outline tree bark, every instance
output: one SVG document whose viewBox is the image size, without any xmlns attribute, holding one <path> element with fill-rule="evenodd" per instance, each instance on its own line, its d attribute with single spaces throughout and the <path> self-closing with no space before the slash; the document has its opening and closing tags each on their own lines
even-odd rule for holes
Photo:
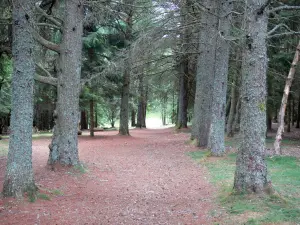
<svg viewBox="0 0 300 225">
<path fill-rule="evenodd" d="M 93 137 L 94 137 L 94 122 L 95 124 L 94 117 L 94 101 L 92 100 L 90 100 L 90 136 Z"/>
<path fill-rule="evenodd" d="M 177 125 L 177 129 L 186 128 L 187 128 L 187 120 L 188 100 L 188 60 L 186 54 L 185 56 L 180 63 L 179 68 L 180 66 L 179 83 L 179 105 L 178 118 Z"/>
<path fill-rule="evenodd" d="M 74 0 L 72 1 L 65 1 L 64 18 L 64 23 L 62 41 L 60 45 L 58 76 L 57 96 L 58 96 L 56 107 L 56 123 L 52 140 L 52 142 L 49 147 L 50 149 L 48 164 L 54 165 L 57 163 L 63 165 L 75 165 L 79 164 L 78 149 L 78 132 L 77 128 L 78 122 L 80 82 L 82 45 L 83 19 L 83 5 L 80 0 Z"/>
<path fill-rule="evenodd" d="M 291 132 L 291 101 L 289 98 L 287 108 L 287 132 Z"/>
<path fill-rule="evenodd" d="M 95 120 L 94 127 L 96 127 L 97 129 L 98 125 L 98 115 L 97 110 L 98 112 L 97 108 L 98 110 L 97 103 L 93 104 L 95 105 L 94 109 L 95 108 L 94 112 L 95 114 L 94 113 L 95 117 Z"/>
<path fill-rule="evenodd" d="M 267 166 L 265 160 L 265 144 L 266 122 L 266 87 L 267 55 L 266 40 L 267 34 L 268 16 L 266 11 L 268 0 L 248 0 L 246 5 L 244 26 L 245 28 L 245 45 L 243 51 L 242 73 L 241 96 L 241 122 L 240 127 L 242 140 L 238 152 L 236 163 L 236 168 L 234 182 L 234 190 L 238 193 L 260 193 L 271 189 L 270 183 L 267 174 Z"/>
<path fill-rule="evenodd" d="M 211 125 L 211 121 L 212 93 L 214 88 L 213 85 L 214 76 L 215 68 L 214 70 L 216 51 L 216 47 L 218 32 L 218 18 L 214 15 L 218 15 L 217 4 L 217 0 L 211 1 L 207 0 L 202 1 L 203 6 L 209 10 L 202 12 L 200 21 L 201 27 L 199 34 L 199 51 L 203 53 L 199 55 L 198 59 L 196 79 L 196 90 L 194 108 L 194 114 L 192 135 L 192 139 L 196 139 L 197 143 L 197 146 L 206 147 L 208 146 L 210 129 Z"/>
<path fill-rule="evenodd" d="M 120 114 L 120 118 L 119 135 L 130 135 L 129 132 L 129 104 L 130 84 L 131 62 L 131 57 L 130 42 L 132 41 L 133 11 L 132 5 L 133 1 L 134 0 L 126 0 L 124 5 L 126 5 L 124 10 L 127 16 L 126 22 L 127 28 L 126 26 L 125 37 L 125 41 L 128 53 L 127 58 L 124 63 L 125 69 L 124 68 L 123 79 L 123 83 L 121 93 L 121 101 Z"/>
<path fill-rule="evenodd" d="M 188 93 L 189 59 L 187 53 L 189 49 L 191 38 L 191 26 L 185 26 L 189 23 L 190 17 L 190 0 L 183 0 L 180 7 L 181 17 L 180 15 L 181 21 L 181 25 L 184 27 L 180 35 L 180 50 L 182 53 L 179 57 L 178 67 L 179 77 L 179 88 L 178 103 L 179 105 L 178 110 L 177 125 L 177 129 L 187 128 L 187 121 L 188 99 Z"/>
<path fill-rule="evenodd" d="M 14 60 L 12 80 L 12 90 L 11 121 L 10 126 L 11 130 L 8 157 L 5 178 L 3 188 L 3 196 L 13 196 L 19 198 L 23 197 L 23 193 L 33 194 L 37 189 L 35 185 L 32 164 L 32 136 L 33 114 L 33 92 L 35 68 L 34 61 L 32 54 L 34 47 L 34 41 L 31 29 L 31 24 L 35 18 L 32 10 L 34 7 L 34 1 L 30 0 L 23 1 L 19 0 L 15 0 L 13 7 L 13 47 L 12 51 Z"/>
<path fill-rule="evenodd" d="M 287 77 L 283 95 L 280 109 L 278 115 L 278 128 L 274 144 L 275 154 L 279 154 L 278 155 L 282 153 L 280 145 L 281 145 L 282 135 L 284 131 L 284 119 L 286 107 L 290 90 L 296 69 L 296 67 L 299 61 L 300 44 L 300 40 L 297 46 L 293 61 L 291 65 L 291 67 L 289 71 L 288 77 Z"/>
<path fill-rule="evenodd" d="M 131 114 L 131 126 L 134 127 L 136 126 L 136 119 L 135 121 L 136 117 L 136 113 L 134 109 L 132 109 Z"/>
<path fill-rule="evenodd" d="M 233 77 L 233 78 L 231 86 L 231 94 L 230 101 L 231 99 L 230 109 L 228 117 L 227 126 L 227 136 L 229 137 L 233 137 L 234 135 L 234 131 L 233 127 L 234 117 L 236 113 L 235 110 L 236 110 L 237 100 L 236 93 L 237 95 L 236 86 L 236 76 L 237 76 L 234 72 Z"/>
<path fill-rule="evenodd" d="M 214 69 L 213 93 L 212 94 L 212 117 L 209 138 L 209 147 L 211 151 L 213 156 L 222 156 L 225 152 L 225 145 L 224 141 L 225 131 L 226 101 L 227 85 L 228 68 L 229 58 L 229 51 L 230 43 L 224 38 L 230 35 L 230 25 L 231 19 L 232 3 L 228 1 L 223 1 L 217 0 L 217 5 L 218 15 L 220 16 L 227 15 L 221 19 L 218 19 L 218 29 L 219 35 L 217 35 L 216 43 Z"/>
<path fill-rule="evenodd" d="M 296 128 L 300 128 L 300 92 L 299 90 L 298 101 L 298 106 L 297 115 Z"/>
<path fill-rule="evenodd" d="M 198 146 L 209 147 L 213 155 L 221 155 L 225 153 L 224 138 L 225 126 L 227 79 L 229 55 L 229 43 L 225 37 L 228 36 L 230 28 L 230 12 L 233 5 L 227 1 L 209 1 L 207 0 L 202 2 L 203 6 L 209 10 L 202 12 L 201 17 L 201 26 L 199 38 L 199 50 L 203 53 L 199 55 L 197 71 L 197 82 L 194 112 L 194 128 Z M 221 21 L 217 16 L 223 16 L 226 15 Z"/>
<path fill-rule="evenodd" d="M 81 111 L 81 129 L 83 130 L 84 129 L 88 129 L 87 120 L 86 115 L 86 111 Z"/>
<path fill-rule="evenodd" d="M 145 120 L 145 100 L 146 96 L 145 95 L 144 78 L 144 74 L 142 72 L 139 76 L 139 98 L 138 107 L 137 120 L 136 127 L 143 128 L 141 127 L 146 127 Z"/>
</svg>

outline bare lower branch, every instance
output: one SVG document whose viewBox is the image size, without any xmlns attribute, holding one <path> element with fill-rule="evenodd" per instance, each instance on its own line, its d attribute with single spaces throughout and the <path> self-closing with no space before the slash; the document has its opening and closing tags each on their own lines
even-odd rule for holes
<svg viewBox="0 0 300 225">
<path fill-rule="evenodd" d="M 268 39 L 273 38 L 275 38 L 276 36 L 276 38 L 284 36 L 296 35 L 300 35 L 300 32 L 292 31 L 291 32 L 287 32 L 283 33 L 275 34 L 267 36 Z"/>
<path fill-rule="evenodd" d="M 33 31 L 34 33 L 34 39 L 37 41 L 43 46 L 49 49 L 58 53 L 60 53 L 60 47 L 59 45 L 45 39 L 35 31 Z"/>
<path fill-rule="evenodd" d="M 292 32 L 292 30 L 286 25 L 281 23 L 281 24 L 276 25 L 272 30 L 268 32 L 268 35 L 270 35 L 274 33 L 276 32 L 274 31 L 276 31 L 281 27 L 283 27 L 287 29 L 287 30 Z"/>
<path fill-rule="evenodd" d="M 283 10 L 300 10 L 300 6 L 293 6 L 283 5 L 285 6 L 280 6 L 272 9 L 268 11 L 269 14 L 277 12 Z"/>
<path fill-rule="evenodd" d="M 52 77 L 48 77 L 42 76 L 38 74 L 36 74 L 34 78 L 36 81 L 47 84 L 57 87 L 57 78 Z"/>
<path fill-rule="evenodd" d="M 40 9 L 40 3 L 42 2 L 37 2 L 36 5 L 36 10 L 50 21 L 57 26 L 60 27 L 62 26 L 62 23 L 56 19 L 52 16 L 47 14 L 41 7 Z"/>
<path fill-rule="evenodd" d="M 34 25 L 40 26 L 44 26 L 51 27 L 56 29 L 61 30 L 61 27 L 57 26 L 53 24 L 45 23 L 37 23 Z"/>
<path fill-rule="evenodd" d="M 53 77 L 50 72 L 40 65 L 41 64 L 35 63 L 36 67 L 36 70 L 39 70 L 43 73 L 48 77 L 52 77 L 53 79 Z"/>
</svg>

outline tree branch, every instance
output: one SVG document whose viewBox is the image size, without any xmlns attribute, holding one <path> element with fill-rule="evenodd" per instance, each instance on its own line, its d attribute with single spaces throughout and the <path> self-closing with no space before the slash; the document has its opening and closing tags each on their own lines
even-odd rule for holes
<svg viewBox="0 0 300 225">
<path fill-rule="evenodd" d="M 37 41 L 43 46 L 49 49 L 58 53 L 60 53 L 60 47 L 59 45 L 45 39 L 35 31 L 33 31 L 34 33 L 34 39 Z"/>
<path fill-rule="evenodd" d="M 57 26 L 53 24 L 45 23 L 36 23 L 37 26 L 46 26 L 51 27 L 57 29 L 61 31 L 61 27 Z"/>
<path fill-rule="evenodd" d="M 275 31 L 281 27 L 285 27 L 288 31 L 293 31 L 286 25 L 281 23 L 281 24 L 276 25 L 272 30 L 268 32 L 268 35 L 270 35 L 274 33 Z"/>
<path fill-rule="evenodd" d="M 40 3 L 42 2 L 38 2 L 37 1 L 36 6 L 37 11 L 45 17 L 54 24 L 59 27 L 63 26 L 62 25 L 62 23 L 54 18 L 53 16 L 49 15 L 41 8 L 40 7 Z"/>
<path fill-rule="evenodd" d="M 300 35 L 300 32 L 292 31 L 290 32 L 288 32 L 276 34 L 267 36 L 268 39 L 272 38 L 285 36 L 294 35 Z"/>
<path fill-rule="evenodd" d="M 40 70 L 42 72 L 48 77 L 52 77 L 53 79 L 53 77 L 50 72 L 40 65 L 41 64 L 35 63 L 36 67 L 36 70 Z"/>
<path fill-rule="evenodd" d="M 57 78 L 52 77 L 48 77 L 42 76 L 38 74 L 35 74 L 35 75 L 34 79 L 39 82 L 51 85 L 57 87 Z"/>
<path fill-rule="evenodd" d="M 283 5 L 285 6 L 280 6 L 272 9 L 268 11 L 268 14 L 274 13 L 278 11 L 285 10 L 300 10 L 300 6 L 293 6 Z"/>
</svg>

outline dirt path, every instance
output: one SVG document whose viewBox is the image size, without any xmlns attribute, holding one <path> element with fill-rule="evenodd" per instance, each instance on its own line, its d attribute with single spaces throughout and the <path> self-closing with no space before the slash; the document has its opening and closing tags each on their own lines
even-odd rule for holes
<svg viewBox="0 0 300 225">
<path fill-rule="evenodd" d="M 79 141 L 80 157 L 89 170 L 84 174 L 76 173 L 70 169 L 64 169 L 54 172 L 45 167 L 47 160 L 49 139 L 35 140 L 33 144 L 33 157 L 36 183 L 40 186 L 42 190 L 49 190 L 56 193 L 50 195 L 48 191 L 44 191 L 50 196 L 51 200 L 38 199 L 34 204 L 27 201 L 17 202 L 10 199 L 0 199 L 0 224 L 113 224 L 126 224 L 130 225 L 139 224 L 214 224 L 216 219 L 211 217 L 211 213 L 214 208 L 214 194 L 213 189 L 207 180 L 205 169 L 195 163 L 185 154 L 196 149 L 183 143 L 188 139 L 188 134 L 181 133 L 177 134 L 173 133 L 171 128 L 160 130 L 131 130 L 131 137 L 118 137 L 116 131 L 99 133 L 93 138 L 82 136 Z M 5 159 L 0 157 L 0 182 L 1 188 L 4 177 L 5 167 Z"/>
</svg>

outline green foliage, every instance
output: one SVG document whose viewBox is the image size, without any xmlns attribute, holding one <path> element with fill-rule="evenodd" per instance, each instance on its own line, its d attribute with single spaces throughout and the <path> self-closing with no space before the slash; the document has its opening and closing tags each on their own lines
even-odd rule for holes
<svg viewBox="0 0 300 225">
<path fill-rule="evenodd" d="M 260 215 L 253 218 L 248 218 L 247 224 L 279 223 L 286 222 L 296 222 L 300 221 L 300 164 L 299 160 L 293 157 L 278 157 L 268 158 L 267 161 L 272 183 L 277 194 L 259 196 L 237 195 L 232 192 L 233 177 L 235 169 L 236 153 L 232 153 L 224 157 L 212 161 L 208 160 L 202 161 L 208 168 L 211 176 L 211 180 L 220 190 L 220 202 L 226 209 L 228 213 L 232 215 L 236 214 L 242 216 L 246 213 L 250 212 L 254 212 Z M 205 152 L 194 152 L 189 154 L 194 159 L 199 161 L 205 156 Z"/>
<path fill-rule="evenodd" d="M 0 117 L 9 114 L 10 110 L 11 86 L 10 85 L 12 70 L 12 62 L 7 56 L 3 55 L 0 58 Z"/>
</svg>

